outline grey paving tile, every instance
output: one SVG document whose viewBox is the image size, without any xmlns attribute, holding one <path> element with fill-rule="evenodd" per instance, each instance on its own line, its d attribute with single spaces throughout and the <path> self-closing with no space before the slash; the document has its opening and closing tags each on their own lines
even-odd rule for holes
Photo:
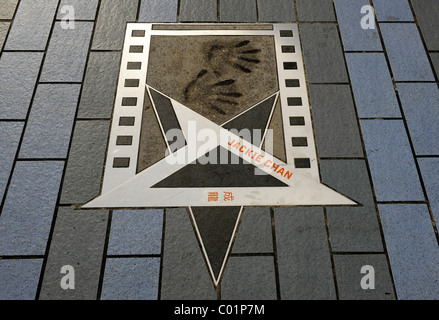
<svg viewBox="0 0 439 320">
<path fill-rule="evenodd" d="M 411 0 L 412 5 L 418 22 L 420 26 L 423 36 L 427 46 L 428 50 L 439 50 L 439 36 L 437 32 L 439 28 L 439 7 L 435 0 Z"/>
<path fill-rule="evenodd" d="M 294 0 L 279 0 L 275 2 L 268 0 L 257 0 L 258 14 L 260 22 L 289 22 L 296 21 L 295 13 Z"/>
<path fill-rule="evenodd" d="M 0 62 L 0 90 L 1 94 L 0 105 L 0 119 L 26 119 L 26 117 L 31 100 L 41 64 L 43 53 L 27 52 L 4 52 L 1 57 Z"/>
<path fill-rule="evenodd" d="M 168 209 L 166 212 L 165 236 L 164 241 L 162 268 L 161 300 L 204 300 L 217 299 L 217 294 L 214 287 L 192 226 L 187 210 L 183 208 L 177 209 Z"/>
<path fill-rule="evenodd" d="M 0 154 L 0 199 L 3 199 L 4 193 L 8 182 L 15 157 L 21 136 L 24 124 L 23 122 L 0 122 L 0 150 L 3 150 Z"/>
<path fill-rule="evenodd" d="M 182 22 L 217 22 L 217 0 L 180 0 L 180 10 L 179 21 Z"/>
<path fill-rule="evenodd" d="M 37 288 L 43 261 L 42 259 L 22 259 L 18 260 L 0 260 L 0 300 L 34 300 L 36 297 Z"/>
<path fill-rule="evenodd" d="M 0 255 L 44 255 L 57 200 L 63 170 L 65 162 L 41 161 L 34 162 L 17 162 L 12 177 L 0 219 Z"/>
<path fill-rule="evenodd" d="M 336 299 L 335 286 L 329 252 L 329 247 L 324 217 L 322 208 L 274 208 L 278 264 L 281 300 L 298 299 L 305 300 L 314 299 Z"/>
<path fill-rule="evenodd" d="M 139 22 L 177 22 L 178 4 L 178 0 L 142 0 L 139 15 Z"/>
<path fill-rule="evenodd" d="M 58 0 L 42 0 L 38 1 L 28 0 L 22 0 L 19 5 L 6 44 L 5 49 L 10 50 L 45 50 L 51 28 L 58 4 Z"/>
<path fill-rule="evenodd" d="M 439 263 L 438 246 L 433 229 L 427 206 L 423 204 L 390 204 L 388 205 L 379 205 L 379 209 L 391 267 L 398 299 L 403 300 L 435 300 L 439 299 Z"/>
<path fill-rule="evenodd" d="M 257 15 L 256 0 L 220 0 L 220 22 L 257 22 Z"/>
<path fill-rule="evenodd" d="M 69 144 L 80 91 L 80 85 L 63 84 L 59 85 L 45 85 L 43 84 L 38 86 L 29 117 L 19 155 L 19 158 L 66 158 Z"/>
<path fill-rule="evenodd" d="M 393 290 L 392 281 L 386 257 L 384 254 L 377 254 L 375 255 L 335 255 L 334 260 L 339 296 L 340 300 L 395 300 L 395 295 Z M 374 280 L 374 289 L 363 289 L 361 285 L 362 278 L 366 276 L 371 277 L 373 272 Z M 361 270 L 365 266 L 373 267 L 373 271 L 369 271 Z M 368 284 L 372 284 L 369 279 Z"/>
<path fill-rule="evenodd" d="M 361 120 L 361 126 L 373 182 L 376 195 L 378 201 L 424 201 L 424 198 L 417 171 L 404 126 L 402 120 Z"/>
<path fill-rule="evenodd" d="M 430 55 L 434 69 L 435 69 L 436 75 L 439 75 L 439 52 L 435 53 L 431 52 Z"/>
<path fill-rule="evenodd" d="M 160 266 L 160 258 L 111 258 L 106 260 L 103 284 L 101 296 L 101 300 L 158 300 L 158 293 Z"/>
<path fill-rule="evenodd" d="M 42 82 L 82 82 L 93 26 L 93 22 L 75 22 L 75 29 L 63 29 L 60 22 L 56 22 L 45 59 L 40 80 Z"/>
<path fill-rule="evenodd" d="M 408 0 L 373 0 L 373 4 L 378 21 L 414 21 L 413 15 L 411 10 L 410 5 Z"/>
<path fill-rule="evenodd" d="M 362 157 L 363 153 L 361 139 L 351 92 L 349 85 L 310 85 L 309 90 L 317 147 L 318 157 Z"/>
<path fill-rule="evenodd" d="M 157 254 L 161 254 L 161 247 L 163 223 L 163 210 L 118 210 L 113 211 L 110 235 L 107 253 L 109 255 L 130 255 Z"/>
<path fill-rule="evenodd" d="M 121 54 L 117 52 L 91 52 L 89 57 L 80 103 L 78 110 L 78 118 L 105 118 L 110 119 L 112 115 L 120 65 Z"/>
<path fill-rule="evenodd" d="M 276 300 L 276 285 L 274 265 L 274 261 L 273 257 L 268 257 L 255 256 L 251 257 L 231 257 L 228 261 L 221 285 L 221 300 Z"/>
<path fill-rule="evenodd" d="M 249 207 L 244 209 L 242 220 L 239 227 L 238 233 L 233 246 L 232 253 L 268 253 L 273 252 L 272 232 L 271 215 L 270 208 L 262 207 Z"/>
<path fill-rule="evenodd" d="M 12 19 L 15 12 L 18 1 L 19 0 L 2 0 L 0 3 L 0 19 Z"/>
<path fill-rule="evenodd" d="M 363 206 L 351 207 L 346 206 L 340 207 L 327 207 L 327 213 L 328 223 L 331 240 L 331 245 L 333 252 L 383 252 L 382 241 L 373 196 L 366 165 L 365 160 L 321 160 L 320 165 L 322 180 L 325 184 L 356 201 Z"/>
<path fill-rule="evenodd" d="M 398 103 L 389 70 L 383 53 L 347 53 L 346 57 L 358 114 L 359 118 L 372 118 L 401 117 Z"/>
<path fill-rule="evenodd" d="M 397 86 L 402 106 L 407 123 L 414 148 L 417 155 L 439 155 L 439 134 L 438 130 L 439 108 L 439 91 L 436 83 L 399 83 Z"/>
<path fill-rule="evenodd" d="M 3 47 L 4 42 L 6 38 L 7 34 L 9 30 L 10 24 L 9 22 L 0 22 L 0 52 Z"/>
<path fill-rule="evenodd" d="M 363 30 L 360 22 L 364 15 L 361 12 L 361 8 L 366 5 L 370 5 L 369 0 L 334 0 L 334 4 L 336 9 L 336 13 L 338 20 L 342 39 L 345 51 L 381 51 L 382 49 L 379 35 L 376 28 Z"/>
<path fill-rule="evenodd" d="M 426 191 L 433 215 L 437 226 L 439 223 L 439 181 L 437 178 L 437 172 L 439 172 L 439 158 L 418 158 L 418 162 L 421 172 L 422 177 Z"/>
<path fill-rule="evenodd" d="M 326 21 L 335 21 L 335 14 L 332 0 L 296 0 L 298 15 L 298 20 L 302 22 L 307 21 L 305 22 Z"/>
<path fill-rule="evenodd" d="M 416 25 L 413 23 L 388 23 L 386 24 L 380 24 L 380 27 L 384 43 L 389 59 L 393 75 L 396 81 L 434 81 L 434 77 Z"/>
<path fill-rule="evenodd" d="M 135 22 L 138 8 L 138 0 L 102 0 L 100 6 L 95 29 L 92 45 L 92 50 L 122 50 L 125 35 L 126 23 L 129 22 Z"/>
<path fill-rule="evenodd" d="M 107 144 L 110 123 L 107 121 L 77 121 L 72 142 L 61 194 L 61 203 L 70 204 L 83 204 L 91 200 L 99 194 Z"/>
<path fill-rule="evenodd" d="M 300 32 L 302 43 L 304 59 L 308 81 L 311 83 L 327 83 L 348 82 L 347 72 L 345 66 L 345 62 L 341 45 L 336 25 L 324 24 L 300 24 Z"/>
<path fill-rule="evenodd" d="M 64 207 L 58 209 L 58 211 L 46 265 L 39 299 L 44 300 L 96 300 L 100 275 L 107 229 L 109 212 L 104 210 L 87 210 L 82 211 Z M 61 273 L 61 268 L 67 265 L 74 267 L 75 285 L 75 289 L 62 289 L 60 283 L 64 274 Z"/>
<path fill-rule="evenodd" d="M 72 6 L 74 10 L 74 18 L 77 20 L 95 20 L 98 6 L 99 0 L 61 0 L 58 11 L 57 18 L 61 20 L 65 17 L 67 13 L 66 9 L 68 8 L 64 6 Z"/>
</svg>

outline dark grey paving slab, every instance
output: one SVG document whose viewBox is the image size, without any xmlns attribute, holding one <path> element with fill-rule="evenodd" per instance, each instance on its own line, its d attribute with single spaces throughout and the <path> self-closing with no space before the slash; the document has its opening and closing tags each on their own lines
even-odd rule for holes
<svg viewBox="0 0 439 320">
<path fill-rule="evenodd" d="M 50 31 L 52 26 L 58 3 L 58 0 L 42 0 L 38 1 L 28 0 L 22 0 L 19 5 L 6 44 L 5 49 L 10 50 L 45 50 Z"/>
<path fill-rule="evenodd" d="M 300 34 L 302 42 L 303 52 L 308 82 L 313 83 L 327 83 L 348 82 L 348 80 L 343 53 L 336 25 L 330 24 L 300 24 Z"/>
<path fill-rule="evenodd" d="M 217 294 L 210 276 L 196 237 L 186 208 L 180 208 L 176 209 L 166 209 L 166 215 L 165 236 L 164 241 L 162 269 L 161 296 L 162 300 L 213 300 L 217 299 Z"/>
<path fill-rule="evenodd" d="M 294 0 L 280 0 L 276 1 L 266 0 L 257 0 L 258 16 L 260 22 L 289 22 L 296 21 L 295 13 Z"/>
<path fill-rule="evenodd" d="M 383 252 L 382 241 L 371 187 L 365 161 L 361 160 L 321 160 L 320 165 L 322 180 L 325 184 L 356 201 L 363 206 L 357 206 L 327 207 L 327 213 L 328 223 L 331 240 L 332 252 Z"/>
<path fill-rule="evenodd" d="M 35 300 L 39 278 L 43 261 L 42 259 L 23 259 L 17 260 L 0 260 L 0 300 Z"/>
<path fill-rule="evenodd" d="M 77 121 L 72 142 L 61 194 L 61 203 L 70 204 L 83 204 L 91 200 L 99 194 L 107 144 L 110 123 L 107 121 Z"/>
<path fill-rule="evenodd" d="M 298 15 L 298 21 L 305 22 L 328 21 L 335 21 L 335 14 L 332 0 L 296 0 Z"/>
<path fill-rule="evenodd" d="M 439 133 L 438 129 L 439 109 L 439 92 L 437 84 L 433 83 L 398 83 L 397 86 L 400 99 L 409 130 L 412 142 L 417 155 L 439 155 Z"/>
<path fill-rule="evenodd" d="M 125 35 L 126 23 L 129 22 L 135 22 L 137 16 L 138 4 L 138 0 L 102 0 L 100 6 L 95 29 L 92 45 L 93 50 L 122 50 Z"/>
<path fill-rule="evenodd" d="M 335 286 L 332 270 L 332 266 L 329 251 L 329 245 L 326 230 L 325 222 L 322 208 L 297 208 L 275 208 L 274 210 L 280 289 L 281 299 L 285 300 L 296 299 L 304 300 L 317 299 L 336 299 Z"/>
<path fill-rule="evenodd" d="M 57 200 L 63 170 L 64 166 L 64 162 L 43 161 L 27 162 L 20 161 L 16 163 L 2 212 L 0 218 L 0 255 L 44 255 Z"/>
<path fill-rule="evenodd" d="M 375 255 L 335 255 L 334 260 L 339 296 L 339 300 L 395 300 L 395 296 L 392 284 L 392 280 L 385 254 L 377 254 Z M 363 289 L 361 285 L 363 276 L 368 278 L 372 276 L 373 271 L 374 280 L 365 281 L 369 285 L 374 284 L 374 289 Z M 366 271 L 361 269 L 365 266 L 369 266 L 373 268 Z"/>
<path fill-rule="evenodd" d="M 82 82 L 93 26 L 93 22 L 75 22 L 75 29 L 63 29 L 60 22 L 56 22 L 45 59 L 40 80 L 42 82 Z"/>
<path fill-rule="evenodd" d="M 101 300 L 158 300 L 158 295 L 160 264 L 160 258 L 111 258 L 106 260 L 104 277 L 101 296 Z"/>
<path fill-rule="evenodd" d="M 139 22 L 177 22 L 178 4 L 178 0 L 142 0 L 139 15 Z"/>
<path fill-rule="evenodd" d="M 437 32 L 439 28 L 439 7 L 435 0 L 412 0 L 411 2 L 418 22 L 420 26 L 423 36 L 427 46 L 428 50 L 439 50 L 439 36 Z"/>
<path fill-rule="evenodd" d="M 19 0 L 2 0 L 0 3 L 0 19 L 12 19 L 15 12 L 18 1 Z"/>
<path fill-rule="evenodd" d="M 96 300 L 100 275 L 107 229 L 109 212 L 104 210 L 91 210 L 83 211 L 70 208 L 59 208 L 58 211 L 45 269 L 39 299 L 44 300 Z M 71 289 L 63 290 L 60 284 L 62 278 L 65 274 L 61 274 L 61 268 L 67 265 L 74 267 L 75 283 L 75 289 Z"/>
<path fill-rule="evenodd" d="M 89 58 L 82 91 L 80 104 L 78 110 L 78 118 L 103 118 L 110 119 L 112 115 L 120 65 L 121 54 L 118 52 L 90 52 Z"/>
<path fill-rule="evenodd" d="M 271 215 L 270 208 L 262 207 L 249 207 L 244 209 L 243 216 L 239 228 L 238 233 L 233 246 L 232 253 L 269 253 L 273 252 L 272 231 Z"/>
<path fill-rule="evenodd" d="M 68 84 L 64 85 L 43 85 L 38 86 L 29 117 L 19 155 L 19 158 L 66 158 L 70 141 L 71 133 L 80 91 L 80 85 L 72 85 Z"/>
<path fill-rule="evenodd" d="M 4 194 L 11 172 L 17 150 L 22 133 L 24 122 L 0 122 L 0 150 L 3 150 L 0 154 L 0 199 L 3 199 Z"/>
<path fill-rule="evenodd" d="M 366 15 L 361 13 L 361 8 L 366 5 L 370 5 L 370 0 L 334 0 L 334 3 L 339 24 L 341 36 L 343 41 L 344 51 L 382 51 L 382 48 L 379 35 L 375 25 L 375 29 L 363 29 L 361 26 L 361 19 Z"/>
<path fill-rule="evenodd" d="M 257 22 L 257 15 L 256 0 L 220 0 L 220 22 Z"/>
<path fill-rule="evenodd" d="M 358 114 L 359 118 L 372 118 L 401 117 L 398 103 L 390 74 L 385 57 L 383 53 L 347 53 L 346 57 Z"/>
<path fill-rule="evenodd" d="M 276 285 L 274 265 L 274 261 L 273 257 L 267 257 L 256 256 L 252 257 L 231 257 L 228 261 L 221 285 L 221 300 L 276 300 Z"/>
<path fill-rule="evenodd" d="M 363 153 L 361 139 L 351 92 L 349 85 L 309 85 L 309 92 L 316 138 L 318 157 L 363 157 Z"/>
<path fill-rule="evenodd" d="M 0 90 L 2 98 L 0 100 L 0 119 L 26 119 L 27 114 L 37 79 L 43 55 L 43 53 L 29 52 L 3 52 L 0 61 Z"/>
<path fill-rule="evenodd" d="M 439 172 L 439 158 L 418 158 L 418 162 L 421 172 L 422 177 L 430 205 L 437 226 L 439 223 L 439 181 L 437 178 L 437 172 Z"/>
<path fill-rule="evenodd" d="M 161 247 L 163 223 L 163 210 L 114 210 L 112 216 L 111 228 L 107 254 L 110 255 L 134 255 L 161 254 Z"/>
<path fill-rule="evenodd" d="M 424 201 L 424 198 L 417 171 L 404 126 L 402 120 L 361 120 L 361 126 L 373 182 L 376 195 L 378 201 Z"/>
<path fill-rule="evenodd" d="M 412 23 L 390 23 L 385 24 L 381 23 L 380 27 L 384 43 L 389 59 L 394 78 L 397 81 L 434 81 L 434 78 L 429 61 L 420 37 L 416 24 Z"/>
<path fill-rule="evenodd" d="M 430 55 L 434 69 L 435 69 L 436 75 L 439 75 L 439 52 L 435 53 L 431 52 Z"/>
<path fill-rule="evenodd" d="M 437 284 L 439 280 L 439 262 L 438 245 L 436 240 L 427 206 L 423 204 L 391 204 L 387 205 L 379 205 L 380 214 L 391 267 L 398 299 L 403 300 L 437 300 L 439 297 L 439 287 Z"/>
<path fill-rule="evenodd" d="M 402 21 L 414 21 L 413 15 L 411 10 L 410 5 L 408 0 L 373 0 L 373 4 L 378 21 L 385 21 L 389 22 Z"/>
<path fill-rule="evenodd" d="M 182 22 L 217 22 L 217 0 L 180 0 L 180 10 L 179 21 Z"/>
<path fill-rule="evenodd" d="M 67 13 L 71 15 L 71 12 L 67 12 L 68 6 L 73 7 L 74 18 L 77 20 L 95 20 L 98 6 L 99 0 L 61 0 L 59 7 L 58 13 L 56 18 L 61 20 L 65 17 Z"/>
<path fill-rule="evenodd" d="M 0 52 L 5 40 L 8 32 L 9 31 L 10 23 L 8 22 L 0 22 Z"/>
</svg>

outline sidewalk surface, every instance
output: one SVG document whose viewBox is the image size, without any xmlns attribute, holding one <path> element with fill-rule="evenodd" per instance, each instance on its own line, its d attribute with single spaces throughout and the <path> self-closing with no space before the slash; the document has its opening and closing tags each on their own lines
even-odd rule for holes
<svg viewBox="0 0 439 320">
<path fill-rule="evenodd" d="M 439 0 L 0 0 L 0 300 L 96 299 L 197 300 L 387 299 L 391 300 L 439 299 L 439 92 Z M 122 76 L 124 44 L 127 23 L 196 23 L 293 24 L 297 26 L 305 72 L 307 93 L 303 100 L 288 99 L 289 108 L 309 102 L 317 159 L 310 166 L 318 165 L 319 178 L 326 185 L 361 205 L 247 206 L 228 216 L 211 209 L 209 215 L 181 206 L 143 208 L 127 206 L 84 209 L 80 207 L 100 195 L 115 112 L 118 80 Z M 233 240 L 226 257 L 216 251 L 227 224 Z M 160 53 L 160 47 L 151 45 L 151 59 L 172 58 L 178 51 Z M 146 162 L 153 162 L 159 151 L 147 146 L 140 151 Z M 191 189 L 197 183 L 194 175 L 176 181 Z M 158 66 L 147 80 L 160 82 L 162 71 Z M 234 105 L 240 94 L 232 91 L 224 104 Z M 311 144 L 306 138 L 292 139 L 293 146 Z M 174 64 L 172 80 L 185 77 Z M 129 117 L 121 117 L 119 126 L 131 126 Z M 129 166 L 120 156 L 113 167 Z M 124 137 L 116 145 L 131 145 L 133 141 Z M 122 106 L 136 105 L 136 100 L 122 100 Z M 216 107 L 206 117 L 224 114 Z M 221 225 L 212 223 L 214 215 L 220 215 Z M 252 57 L 245 62 L 256 64 L 260 61 Z M 251 55 L 259 50 L 257 46 L 246 52 Z M 125 87 L 136 87 L 135 82 L 125 82 Z M 196 70 L 200 79 L 208 71 Z M 210 245 L 215 252 L 203 252 Z M 226 266 L 219 272 L 224 257 Z M 242 67 L 242 78 L 247 71 Z"/>
</svg>

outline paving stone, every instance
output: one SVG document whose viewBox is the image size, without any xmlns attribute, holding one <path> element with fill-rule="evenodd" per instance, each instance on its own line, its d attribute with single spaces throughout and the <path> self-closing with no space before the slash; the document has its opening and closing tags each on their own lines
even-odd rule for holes
<svg viewBox="0 0 439 320">
<path fill-rule="evenodd" d="M 29 118 L 18 158 L 66 158 L 72 130 L 80 89 L 80 85 L 61 84 L 59 85 L 43 85 L 38 86 L 31 110 Z"/>
<path fill-rule="evenodd" d="M 404 126 L 402 120 L 362 120 L 361 125 L 372 178 L 376 195 L 378 201 L 424 201 L 424 198 L 417 171 Z"/>
<path fill-rule="evenodd" d="M 0 300 L 35 300 L 43 259 L 21 259 L 17 260 L 0 260 Z"/>
<path fill-rule="evenodd" d="M 72 6 L 74 10 L 74 20 L 95 20 L 98 6 L 99 0 L 61 0 L 58 11 L 57 18 L 61 20 L 66 16 L 67 12 L 63 10 L 63 7 L 68 6 Z"/>
<path fill-rule="evenodd" d="M 399 83 L 397 86 L 402 106 L 407 123 L 414 148 L 417 155 L 439 155 L 439 134 L 438 130 L 439 108 L 439 92 L 437 84 L 433 83 Z"/>
<path fill-rule="evenodd" d="M 364 30 L 361 26 L 361 19 L 366 15 L 361 13 L 361 8 L 366 5 L 370 5 L 370 0 L 334 0 L 334 4 L 336 9 L 336 14 L 338 18 L 339 26 L 345 52 L 346 51 L 382 51 L 382 48 L 379 35 L 377 31 L 377 28 Z"/>
<path fill-rule="evenodd" d="M 270 208 L 264 207 L 249 207 L 244 209 L 242 220 L 239 227 L 238 233 L 233 246 L 232 253 L 269 253 L 273 252 L 272 231 L 271 215 Z"/>
<path fill-rule="evenodd" d="M 332 0 L 296 0 L 298 14 L 299 18 L 298 20 L 302 22 L 307 21 L 305 22 L 326 21 L 335 21 L 335 14 Z"/>
<path fill-rule="evenodd" d="M 206 300 L 217 299 L 217 294 L 214 287 L 192 226 L 187 209 L 183 208 L 166 210 L 166 220 L 162 267 L 161 300 Z"/>
<path fill-rule="evenodd" d="M 417 160 L 419 165 L 422 177 L 426 191 L 433 215 L 437 226 L 439 223 L 439 181 L 437 178 L 437 172 L 439 172 L 439 158 L 418 158 Z"/>
<path fill-rule="evenodd" d="M 160 266 L 160 258 L 111 258 L 106 260 L 105 271 L 101 296 L 101 300 L 158 300 L 158 293 Z"/>
<path fill-rule="evenodd" d="M 220 22 L 257 22 L 257 15 L 256 0 L 220 0 Z"/>
<path fill-rule="evenodd" d="M 389 23 L 385 24 L 380 24 L 380 28 L 389 59 L 390 64 L 395 81 L 434 81 L 434 77 L 416 25 L 413 23 Z"/>
<path fill-rule="evenodd" d="M 430 55 L 434 69 L 435 69 L 436 75 L 439 75 L 439 52 L 435 53 L 431 52 Z"/>
<path fill-rule="evenodd" d="M 2 94 L 0 101 L 0 119 L 26 119 L 26 117 L 31 100 L 41 64 L 43 53 L 27 52 L 3 52 L 0 61 L 0 91 Z"/>
<path fill-rule="evenodd" d="M 322 182 L 357 202 L 362 206 L 357 206 L 327 207 L 327 213 L 328 223 L 331 240 L 332 252 L 383 252 L 382 241 L 373 196 L 366 165 L 364 160 L 321 160 L 320 163 Z"/>
<path fill-rule="evenodd" d="M 21 0 L 6 43 L 5 49 L 10 50 L 45 50 L 48 39 L 59 0 L 42 0 L 38 1 L 30 0 Z"/>
<path fill-rule="evenodd" d="M 357 109 L 359 118 L 372 118 L 401 117 L 398 103 L 390 74 L 387 65 L 384 54 L 380 53 L 347 53 L 346 57 Z"/>
<path fill-rule="evenodd" d="M 373 0 L 373 4 L 378 21 L 414 21 L 413 15 L 411 10 L 410 5 L 408 0 Z"/>
<path fill-rule="evenodd" d="M 92 50 L 122 50 L 125 35 L 126 23 L 129 22 L 135 22 L 138 8 L 138 0 L 102 0 L 100 6 L 96 24 L 92 46 Z"/>
<path fill-rule="evenodd" d="M 217 0 L 181 0 L 180 5 L 180 10 L 179 21 L 182 22 L 217 22 Z"/>
<path fill-rule="evenodd" d="M 17 150 L 21 136 L 24 124 L 21 122 L 0 122 L 0 150 L 3 150 L 0 154 L 0 202 L 3 198 L 4 194 L 11 172 Z"/>
<path fill-rule="evenodd" d="M 379 209 L 386 243 L 396 289 L 398 299 L 403 300 L 435 300 L 439 299 L 439 260 L 438 245 L 436 240 L 427 206 L 423 204 L 385 204 L 379 205 Z"/>
<path fill-rule="evenodd" d="M 295 13 L 294 0 L 279 0 L 275 2 L 268 0 L 257 0 L 258 14 L 260 22 L 291 22 L 296 21 Z"/>
<path fill-rule="evenodd" d="M 45 251 L 57 200 L 61 179 L 64 166 L 64 162 L 43 161 L 27 162 L 20 162 L 16 163 L 12 178 L 6 197 L 2 213 L 0 217 L 0 255 L 44 255 Z"/>
<path fill-rule="evenodd" d="M 324 299 L 335 299 L 336 295 L 328 242 L 324 217 L 322 208 L 302 208 L 297 207 L 293 208 L 274 208 L 278 264 L 281 299 L 285 300 Z"/>
<path fill-rule="evenodd" d="M 161 247 L 163 223 L 163 210 L 115 210 L 112 215 L 111 229 L 107 253 L 109 255 L 124 255 L 161 254 Z"/>
<path fill-rule="evenodd" d="M 3 47 L 4 42 L 6 38 L 7 34 L 9 30 L 10 24 L 9 22 L 0 22 L 0 52 Z"/>
<path fill-rule="evenodd" d="M 178 4 L 178 0 L 142 0 L 140 9 L 139 18 L 139 22 L 177 22 Z"/>
<path fill-rule="evenodd" d="M 58 21 L 55 25 L 43 66 L 40 81 L 43 82 L 82 82 L 93 26 L 93 22 L 75 22 L 75 29 L 63 29 Z"/>
<path fill-rule="evenodd" d="M 395 300 L 395 295 L 393 289 L 392 280 L 385 254 L 377 254 L 375 255 L 335 255 L 334 260 L 339 296 L 339 300 Z M 371 276 L 373 272 L 374 278 L 374 289 L 363 289 L 361 285 L 362 277 Z M 373 267 L 373 271 L 365 271 L 361 272 L 364 266 L 369 266 Z M 371 284 L 369 280 L 367 284 Z"/>
<path fill-rule="evenodd" d="M 349 85 L 310 85 L 309 90 L 317 147 L 318 157 L 363 157 L 362 144 L 350 88 Z"/>
<path fill-rule="evenodd" d="M 274 265 L 274 261 L 273 257 L 268 257 L 254 256 L 252 257 L 231 257 L 228 261 L 223 279 L 221 285 L 221 300 L 276 300 L 276 285 Z"/>
<path fill-rule="evenodd" d="M 411 0 L 412 5 L 419 25 L 421 29 L 423 36 L 427 46 L 428 50 L 439 50 L 439 36 L 437 32 L 439 28 L 439 7 L 435 0 Z"/>
<path fill-rule="evenodd" d="M 120 65 L 121 54 L 117 52 L 91 52 L 89 58 L 78 112 L 78 118 L 103 118 L 110 119 L 112 115 Z"/>
<path fill-rule="evenodd" d="M 18 1 L 19 0 L 2 0 L 0 3 L 0 19 L 12 19 L 15 12 Z"/>
<path fill-rule="evenodd" d="M 108 223 L 109 212 L 105 210 L 78 210 L 62 207 L 58 211 L 46 265 L 39 299 L 44 300 L 95 300 L 97 296 L 100 275 Z M 61 272 L 61 268 L 68 265 L 74 268 L 75 284 L 75 289 L 62 289 L 60 283 L 65 274 Z"/>
<path fill-rule="evenodd" d="M 342 49 L 336 26 L 329 24 L 301 24 L 300 31 L 303 49 L 304 60 L 306 69 L 308 82 L 313 83 L 327 83 L 348 82 L 347 72 L 345 67 L 345 63 Z"/>
<path fill-rule="evenodd" d="M 109 121 L 77 121 L 74 132 L 69 158 L 67 164 L 62 191 L 61 196 L 61 203 L 70 204 L 83 204 L 93 199 L 99 194 L 108 138 L 109 128 L 110 124 Z"/>
</svg>

